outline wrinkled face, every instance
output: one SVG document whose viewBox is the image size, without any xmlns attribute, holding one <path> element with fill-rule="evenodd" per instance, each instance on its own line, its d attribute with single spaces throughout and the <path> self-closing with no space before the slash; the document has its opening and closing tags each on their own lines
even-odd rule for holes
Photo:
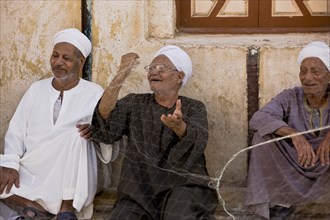
<svg viewBox="0 0 330 220">
<path fill-rule="evenodd" d="M 76 48 L 76 47 L 68 43 L 63 42 L 55 45 L 50 59 L 50 63 L 52 71 L 55 77 L 56 78 L 60 80 L 70 81 L 71 80 L 75 80 L 78 76 L 79 78 L 80 71 L 82 70 L 84 62 L 84 58 Z"/>
<path fill-rule="evenodd" d="M 324 64 L 319 58 L 315 57 L 310 57 L 303 60 L 300 67 L 300 75 L 299 73 L 301 83 L 305 94 L 307 95 L 311 95 L 324 96 L 326 92 L 330 79 L 330 73 L 326 66 Z"/>
<path fill-rule="evenodd" d="M 147 77 L 149 82 L 150 88 L 154 93 L 167 93 L 171 91 L 175 91 L 176 92 L 180 89 L 182 81 L 184 75 L 183 72 L 179 72 L 172 63 L 166 56 L 162 55 L 160 55 L 155 58 L 149 66 L 148 74 Z M 164 67 L 165 68 L 160 68 L 160 67 Z"/>
</svg>

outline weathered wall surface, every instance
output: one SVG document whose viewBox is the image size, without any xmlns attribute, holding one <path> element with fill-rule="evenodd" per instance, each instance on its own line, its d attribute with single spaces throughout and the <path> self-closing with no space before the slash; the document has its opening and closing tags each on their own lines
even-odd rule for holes
<svg viewBox="0 0 330 220">
<path fill-rule="evenodd" d="M 142 93 L 150 91 L 143 67 L 149 64 L 155 52 L 163 45 L 174 44 L 183 47 L 189 54 L 193 61 L 194 75 L 182 90 L 181 94 L 203 101 L 208 109 L 210 139 L 206 152 L 208 169 L 213 177 L 220 171 L 233 154 L 247 147 L 247 136 L 248 126 L 247 122 L 246 65 L 246 55 L 248 48 L 252 46 L 260 48 L 260 101 L 262 106 L 283 88 L 299 85 L 298 73 L 299 69 L 296 58 L 302 46 L 313 40 L 321 40 L 329 43 L 329 33 L 268 35 L 199 35 L 179 34 L 175 32 L 175 12 L 174 1 L 167 0 L 161 1 L 154 1 L 150 0 L 138 1 L 98 0 L 93 2 L 92 8 L 93 64 L 93 81 L 105 87 L 115 74 L 122 55 L 128 52 L 137 52 L 140 56 L 140 62 L 123 86 L 120 97 L 130 92 Z M 19 100 L 27 88 L 32 82 L 51 74 L 48 62 L 52 46 L 51 41 L 52 35 L 62 28 L 73 27 L 80 27 L 80 1 L 32 1 L 1 1 L 1 126 L 0 139 L 2 144 L 5 130 Z M 247 155 L 243 153 L 229 165 L 222 182 L 227 185 L 243 185 L 245 180 L 247 165 Z M 25 8 L 29 8 L 29 14 Z"/>
<path fill-rule="evenodd" d="M 32 1 L 1 0 L 0 3 L 0 60 L 0 100 L 1 104 L 0 111 L 0 122 L 1 126 L 0 133 L 0 150 L 2 153 L 3 147 L 3 139 L 10 120 L 22 96 L 33 81 L 52 76 L 49 60 L 52 50 L 52 38 L 55 33 L 63 28 L 70 27 L 81 28 L 81 6 L 80 1 L 65 0 L 57 1 Z"/>
<path fill-rule="evenodd" d="M 134 71 L 122 88 L 121 97 L 130 92 L 148 92 L 149 88 L 143 68 L 152 60 L 154 54 L 162 45 L 173 44 L 183 47 L 193 59 L 194 75 L 180 93 L 201 100 L 206 104 L 208 110 L 210 139 L 206 152 L 209 172 L 213 177 L 218 176 L 217 172 L 220 171 L 233 154 L 247 147 L 247 134 L 248 126 L 247 122 L 246 65 L 246 55 L 248 48 L 252 46 L 260 48 L 260 102 L 262 106 L 273 96 L 284 88 L 299 85 L 298 73 L 299 69 L 296 58 L 302 46 L 313 40 L 322 40 L 329 43 L 329 33 L 323 34 L 296 34 L 274 35 L 199 35 L 179 34 L 175 32 L 175 9 L 173 1 L 149 1 L 123 1 L 93 1 L 93 36 L 94 42 L 93 79 L 104 86 L 112 79 L 120 60 L 121 55 L 131 51 L 137 52 L 140 56 L 140 64 Z M 245 180 L 247 165 L 247 155 L 243 153 L 229 165 L 222 182 L 228 185 L 243 185 Z"/>
</svg>

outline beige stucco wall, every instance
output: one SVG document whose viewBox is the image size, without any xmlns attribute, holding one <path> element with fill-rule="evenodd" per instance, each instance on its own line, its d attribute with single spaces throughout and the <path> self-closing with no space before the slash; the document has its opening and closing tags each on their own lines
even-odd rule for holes
<svg viewBox="0 0 330 220">
<path fill-rule="evenodd" d="M 166 0 L 160 1 L 144 0 L 138 1 L 98 0 L 93 2 L 92 12 L 93 16 L 92 26 L 93 38 L 93 81 L 98 83 L 104 87 L 113 78 L 120 60 L 121 55 L 131 51 L 136 52 L 140 55 L 140 64 L 133 72 L 123 86 L 120 97 L 130 92 L 150 92 L 143 67 L 150 63 L 155 51 L 159 49 L 162 45 L 173 44 L 183 47 L 189 54 L 193 61 L 194 75 L 182 90 L 180 94 L 201 100 L 206 104 L 208 112 L 210 137 L 208 146 L 206 151 L 207 163 L 211 176 L 215 177 L 232 155 L 247 146 L 247 136 L 246 59 L 247 48 L 251 46 L 260 47 L 260 100 L 262 105 L 283 88 L 299 85 L 297 55 L 302 46 L 313 40 L 321 40 L 329 43 L 329 33 L 270 35 L 199 35 L 179 34 L 175 32 L 175 12 L 174 1 Z M 52 48 L 51 38 L 60 28 L 75 27 L 80 27 L 80 1 L 30 1 L 0 1 L 1 9 L 1 89 L 1 127 L 0 138 L 2 147 L 4 134 L 10 119 L 21 97 L 27 88 L 32 82 L 44 77 L 51 75 L 48 60 Z M 247 169 L 246 154 L 242 154 L 229 165 L 222 182 L 226 185 L 243 185 Z M 29 7 L 28 14 L 25 7 Z"/>
<path fill-rule="evenodd" d="M 20 99 L 31 83 L 35 81 L 52 75 L 49 63 L 49 59 L 52 51 L 52 38 L 55 33 L 63 28 L 70 27 L 81 28 L 81 21 L 80 16 L 81 6 L 80 1 L 65 0 L 57 1 L 30 1 L 0 0 L 0 85 L 0 100 L 1 104 L 0 111 L 0 122 L 1 126 L 0 133 L 0 149 L 2 152 L 3 146 L 3 139 L 10 120 Z"/>
</svg>

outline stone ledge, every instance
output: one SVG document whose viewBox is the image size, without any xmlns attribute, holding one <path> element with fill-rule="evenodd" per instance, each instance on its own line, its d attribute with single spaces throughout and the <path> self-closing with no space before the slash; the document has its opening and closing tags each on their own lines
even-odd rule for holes
<svg viewBox="0 0 330 220">
<path fill-rule="evenodd" d="M 262 218 L 256 216 L 252 213 L 245 210 L 242 205 L 241 201 L 243 201 L 244 192 L 244 188 L 240 187 L 229 187 L 220 190 L 221 196 L 226 202 L 226 209 L 234 216 L 236 220 L 262 220 Z M 330 203 L 326 204 L 310 204 L 302 206 L 298 206 L 294 214 L 289 220 L 323 220 L 330 219 Z M 95 198 L 94 203 L 94 214 L 92 220 L 101 220 L 106 219 L 109 215 L 117 198 L 116 194 L 116 190 L 117 189 L 113 188 L 107 191 L 99 193 Z M 230 220 L 234 219 L 225 212 L 221 203 L 220 202 L 218 207 L 215 213 L 215 217 L 219 220 Z"/>
</svg>

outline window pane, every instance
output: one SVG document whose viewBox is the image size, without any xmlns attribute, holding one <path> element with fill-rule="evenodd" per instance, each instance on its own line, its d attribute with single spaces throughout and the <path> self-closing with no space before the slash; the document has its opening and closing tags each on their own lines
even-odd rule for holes
<svg viewBox="0 0 330 220">
<path fill-rule="evenodd" d="M 305 4 L 308 10 L 311 14 L 311 15 L 316 16 L 329 16 L 330 14 L 330 0 L 304 0 L 304 4 Z"/>
<path fill-rule="evenodd" d="M 303 15 L 300 10 L 298 6 L 295 1 L 296 0 L 273 0 L 272 7 L 272 16 L 301 16 Z"/>
<path fill-rule="evenodd" d="M 273 0 L 272 7 L 272 16 L 303 16 L 303 15 L 297 4 L 295 0 Z M 330 0 L 304 0 L 303 2 L 308 11 L 310 15 L 315 16 L 325 16 L 330 15 Z"/>
<path fill-rule="evenodd" d="M 217 17 L 247 17 L 248 15 L 248 0 L 226 0 L 224 5 L 221 9 Z"/>
<path fill-rule="evenodd" d="M 225 0 L 223 5 L 217 14 L 217 17 L 247 17 L 248 15 L 248 0 Z M 191 0 L 191 16 L 194 17 L 209 17 L 211 13 L 215 8 L 217 2 L 213 0 Z"/>
<path fill-rule="evenodd" d="M 217 3 L 212 0 L 192 0 L 191 3 L 191 16 L 194 17 L 209 17 L 209 16 L 213 9 L 216 4 Z"/>
<path fill-rule="evenodd" d="M 177 29 L 182 32 L 201 33 L 285 33 L 296 32 L 326 32 L 330 31 L 330 0 L 176 0 L 177 12 Z"/>
</svg>

